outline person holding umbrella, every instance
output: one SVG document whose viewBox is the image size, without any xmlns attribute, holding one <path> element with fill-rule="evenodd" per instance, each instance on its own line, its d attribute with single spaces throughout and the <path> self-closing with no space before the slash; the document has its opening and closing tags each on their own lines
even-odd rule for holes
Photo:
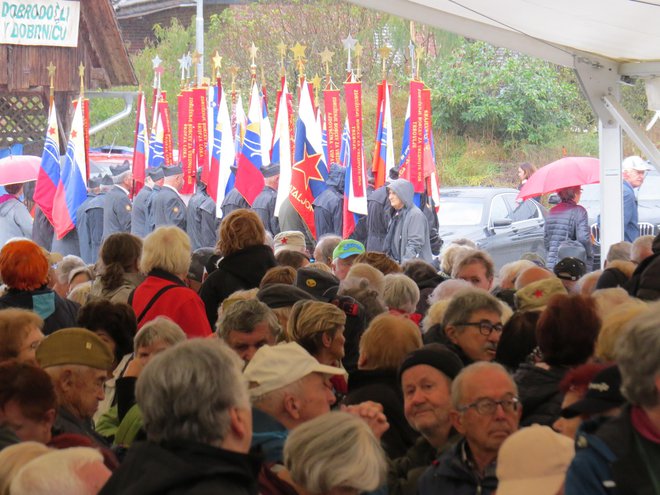
<svg viewBox="0 0 660 495">
<path fill-rule="evenodd" d="M 27 208 L 19 198 L 23 191 L 23 183 L 9 184 L 4 186 L 6 193 L 0 197 L 0 247 L 4 245 L 9 239 L 16 238 L 22 238 L 31 239 L 32 235 L 32 228 L 33 220 Z"/>
</svg>

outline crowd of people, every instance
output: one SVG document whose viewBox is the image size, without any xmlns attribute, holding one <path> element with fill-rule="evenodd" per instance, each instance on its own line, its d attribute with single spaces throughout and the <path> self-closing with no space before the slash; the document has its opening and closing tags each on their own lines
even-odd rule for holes
<svg viewBox="0 0 660 495">
<path fill-rule="evenodd" d="M 364 240 L 343 238 L 334 231 L 330 194 L 319 203 L 319 217 L 328 230 L 312 245 L 305 229 L 277 231 L 264 199 L 262 208 L 227 210 L 219 226 L 213 223 L 213 247 L 199 243 L 201 222 L 188 219 L 176 193 L 182 179 L 179 169 L 163 171 L 167 194 L 140 197 L 102 213 L 133 216 L 128 230 L 106 231 L 104 218 L 94 263 L 70 254 L 63 257 L 26 238 L 9 238 L 0 251 L 0 436 L 0 495 L 81 494 L 394 494 L 660 494 L 660 317 L 658 272 L 660 237 L 645 236 L 610 247 L 603 270 L 588 271 L 577 246 L 551 246 L 547 259 L 534 252 L 496 269 L 489 255 L 464 238 L 446 244 L 437 260 L 432 249 L 432 226 L 414 201 L 411 183 L 392 177 L 378 206 L 388 214 L 387 228 Z M 562 195 L 562 215 L 573 226 L 582 212 L 575 210 L 575 190 Z M 162 222 L 154 211 L 180 212 L 181 223 Z M 152 209 L 136 223 L 137 205 L 151 202 Z M 215 204 L 194 208 L 215 213 Z M 273 169 L 263 172 L 267 179 L 278 176 Z"/>
</svg>

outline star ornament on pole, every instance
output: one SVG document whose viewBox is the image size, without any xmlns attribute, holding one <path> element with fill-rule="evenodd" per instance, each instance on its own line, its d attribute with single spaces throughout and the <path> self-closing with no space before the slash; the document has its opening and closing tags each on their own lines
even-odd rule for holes
<svg viewBox="0 0 660 495">
<path fill-rule="evenodd" d="M 349 36 L 342 41 L 344 49 L 348 51 L 347 71 L 352 71 L 351 58 L 351 52 L 354 48 L 357 42 L 357 40 L 353 38 L 349 32 Z"/>
<path fill-rule="evenodd" d="M 212 61 L 214 72 L 217 78 L 221 77 L 220 76 L 220 71 L 222 64 L 222 56 L 220 56 L 218 50 L 215 50 L 214 55 L 212 58 Z"/>
<path fill-rule="evenodd" d="M 303 159 L 292 166 L 292 170 L 296 171 L 302 174 L 306 190 L 309 190 L 309 181 L 312 180 L 323 181 L 323 178 L 318 168 L 318 165 L 321 159 L 322 154 L 309 155 L 305 147 Z"/>
</svg>

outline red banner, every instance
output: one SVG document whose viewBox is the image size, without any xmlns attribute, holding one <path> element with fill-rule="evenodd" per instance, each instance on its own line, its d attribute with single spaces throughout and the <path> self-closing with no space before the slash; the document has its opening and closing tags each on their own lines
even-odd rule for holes
<svg viewBox="0 0 660 495">
<path fill-rule="evenodd" d="M 424 85 L 422 81 L 410 81 L 410 154 L 409 167 L 407 170 L 407 178 L 412 184 L 416 193 L 424 192 L 423 167 L 424 137 L 423 93 Z"/>
<path fill-rule="evenodd" d="M 178 161 L 181 165 L 183 169 L 184 179 L 184 184 L 181 190 L 181 194 L 188 194 L 194 191 L 195 164 L 194 135 L 194 114 L 195 112 L 193 90 L 183 90 L 181 94 L 177 97 L 178 101 L 179 153 Z M 192 176 L 192 183 L 189 181 Z"/>
<path fill-rule="evenodd" d="M 424 137 L 423 152 L 423 177 L 426 178 L 430 176 L 435 170 L 435 159 L 432 146 L 432 129 L 431 106 L 431 93 L 430 89 L 426 88 L 422 91 L 422 104 Z"/>
<path fill-rule="evenodd" d="M 194 110 L 193 120 L 194 132 L 194 149 L 196 153 L 195 170 L 196 173 L 197 168 L 202 167 L 202 179 L 206 180 L 210 167 L 208 153 L 208 96 L 206 88 L 193 88 Z M 184 174 L 184 180 L 185 182 L 184 189 L 191 187 L 191 193 L 194 189 L 196 177 L 194 172 L 193 175 L 189 177 Z"/>
<path fill-rule="evenodd" d="M 326 125 L 327 139 L 328 167 L 334 163 L 340 163 L 341 135 L 340 100 L 340 90 L 323 90 L 325 121 Z"/>
<path fill-rule="evenodd" d="M 363 129 L 361 93 L 361 82 L 354 83 L 345 83 L 345 94 L 350 140 L 351 172 L 354 197 L 364 197 L 366 189 L 363 179 L 364 175 L 363 170 L 364 165 L 363 146 Z"/>
<path fill-rule="evenodd" d="M 158 105 L 158 109 L 163 126 L 163 149 L 165 165 L 170 167 L 173 163 L 173 147 L 172 132 L 169 109 L 168 102 L 161 99 Z"/>
</svg>

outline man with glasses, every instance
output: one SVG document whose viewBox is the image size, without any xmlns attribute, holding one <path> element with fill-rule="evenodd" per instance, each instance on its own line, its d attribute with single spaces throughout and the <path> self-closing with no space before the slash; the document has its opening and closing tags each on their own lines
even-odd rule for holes
<svg viewBox="0 0 660 495">
<path fill-rule="evenodd" d="M 498 299 L 481 289 L 466 289 L 457 293 L 452 299 L 445 313 L 443 324 L 444 331 L 448 341 L 447 347 L 455 353 L 466 366 L 477 361 L 493 361 L 502 330 L 502 307 Z"/>
<path fill-rule="evenodd" d="M 464 437 L 453 447 L 445 451 L 421 477 L 417 491 L 421 495 L 446 493 L 456 495 L 490 495 L 497 489 L 496 465 L 499 448 L 507 437 L 517 430 L 522 410 L 517 395 L 517 387 L 508 373 L 501 365 L 495 363 L 479 362 L 471 365 L 462 370 L 453 382 L 451 391 L 453 408 L 450 414 L 453 427 Z"/>
<path fill-rule="evenodd" d="M 633 242 L 640 234 L 638 222 L 638 202 L 633 189 L 640 187 L 644 181 L 646 174 L 651 168 L 645 160 L 638 156 L 630 156 L 623 160 L 622 164 L 623 188 L 624 233 L 624 241 Z"/>
</svg>

